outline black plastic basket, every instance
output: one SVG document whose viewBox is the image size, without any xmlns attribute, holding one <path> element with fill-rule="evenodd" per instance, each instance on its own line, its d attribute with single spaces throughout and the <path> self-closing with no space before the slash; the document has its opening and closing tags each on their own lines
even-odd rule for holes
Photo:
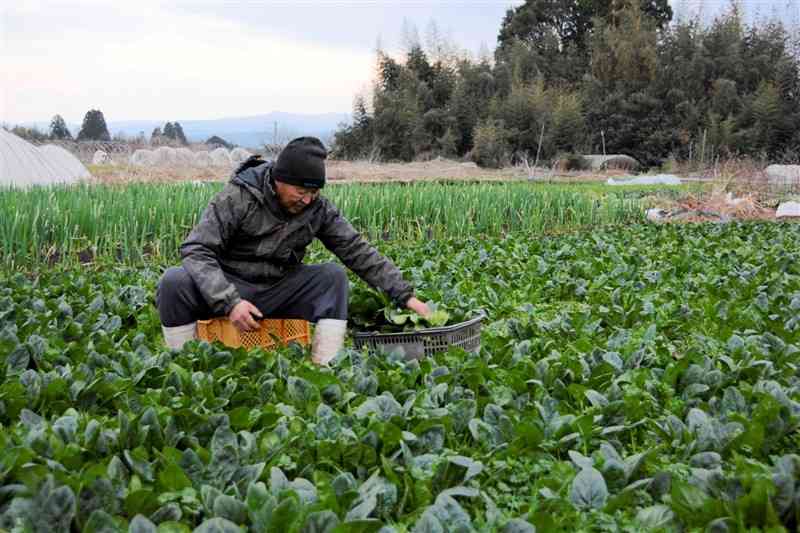
<svg viewBox="0 0 800 533">
<path fill-rule="evenodd" d="M 487 316 L 481 313 L 475 317 L 462 323 L 441 327 L 429 328 L 411 332 L 393 333 L 358 332 L 353 335 L 354 348 L 360 349 L 366 346 L 371 353 L 397 353 L 408 359 L 417 359 L 437 353 L 446 351 L 452 346 L 460 347 L 469 352 L 477 352 L 480 347 L 481 322 Z"/>
</svg>

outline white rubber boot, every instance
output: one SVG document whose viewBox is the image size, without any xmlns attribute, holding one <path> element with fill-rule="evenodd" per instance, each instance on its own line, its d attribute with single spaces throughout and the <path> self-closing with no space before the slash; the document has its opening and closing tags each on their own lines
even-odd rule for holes
<svg viewBox="0 0 800 533">
<path fill-rule="evenodd" d="M 185 325 L 170 327 L 162 326 L 162 330 L 166 344 L 169 348 L 176 349 L 182 348 L 185 343 L 189 341 L 197 338 L 196 331 L 196 321 Z"/>
<path fill-rule="evenodd" d="M 321 319 L 316 323 L 312 344 L 312 361 L 318 365 L 327 365 L 337 354 L 343 348 L 347 325 L 347 320 L 331 319 Z"/>
</svg>

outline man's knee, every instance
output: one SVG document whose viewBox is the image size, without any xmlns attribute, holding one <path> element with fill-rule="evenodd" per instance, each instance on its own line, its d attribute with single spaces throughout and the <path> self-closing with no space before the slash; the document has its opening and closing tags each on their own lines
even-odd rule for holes
<svg viewBox="0 0 800 533">
<path fill-rule="evenodd" d="M 169 268 L 165 271 L 160 280 L 158 286 L 158 293 L 162 296 L 171 296 L 181 292 L 194 283 L 187 271 L 181 266 Z"/>
<path fill-rule="evenodd" d="M 330 287 L 345 290 L 349 287 L 349 282 L 346 271 L 340 265 L 333 263 L 326 263 L 321 266 L 322 273 L 325 277 Z"/>
<path fill-rule="evenodd" d="M 184 325 L 196 320 L 202 311 L 200 302 L 196 294 L 197 290 L 191 277 L 183 267 L 171 267 L 166 270 L 160 280 L 156 292 L 156 302 L 162 324 L 169 327 Z"/>
</svg>

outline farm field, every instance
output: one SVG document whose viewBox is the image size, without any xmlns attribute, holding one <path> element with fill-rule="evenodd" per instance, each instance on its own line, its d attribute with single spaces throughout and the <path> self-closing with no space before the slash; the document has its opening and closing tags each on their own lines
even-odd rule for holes
<svg viewBox="0 0 800 533">
<path fill-rule="evenodd" d="M 20 2 L 0 11 L 4 79 L 0 109 L 0 533 L 800 533 L 800 0 L 469 0 L 438 2 L 241 2 L 222 8 L 209 2 L 107 3 Z"/>
<path fill-rule="evenodd" d="M 403 268 L 422 296 L 448 309 L 483 309 L 488 315 L 478 356 L 455 350 L 417 363 L 347 351 L 330 371 L 315 368 L 303 350 L 293 346 L 269 355 L 196 343 L 177 353 L 164 349 L 151 296 L 165 260 L 146 267 L 105 260 L 82 266 L 66 264 L 0 273 L 0 348 L 4 356 L 0 397 L 0 527 L 8 530 L 159 531 L 396 531 L 566 531 L 795 530 L 798 520 L 798 344 L 800 230 L 792 224 L 732 223 L 720 225 L 628 225 L 546 237 L 519 230 L 503 236 L 380 242 L 380 248 Z M 353 312 L 373 294 L 354 279 Z M 327 259 L 318 249 L 310 260 Z"/>
</svg>

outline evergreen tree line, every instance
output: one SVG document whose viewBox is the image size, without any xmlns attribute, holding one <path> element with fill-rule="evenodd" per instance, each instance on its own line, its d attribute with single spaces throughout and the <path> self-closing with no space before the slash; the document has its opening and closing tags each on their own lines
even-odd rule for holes
<svg viewBox="0 0 800 533">
<path fill-rule="evenodd" d="M 24 139 L 36 142 L 45 142 L 51 140 L 110 141 L 111 137 L 103 114 L 101 110 L 92 109 L 87 112 L 78 135 L 74 138 L 62 116 L 57 113 L 51 120 L 49 129 L 46 133 L 35 127 L 15 126 L 9 131 Z M 157 126 L 153 131 L 150 140 L 150 144 L 173 144 L 188 145 L 188 141 L 180 123 L 176 122 L 166 122 L 163 129 Z M 144 142 L 143 135 L 139 141 Z"/>
<path fill-rule="evenodd" d="M 150 144 L 168 144 L 177 143 L 184 146 L 188 145 L 188 141 L 179 122 L 167 122 L 162 130 L 160 127 L 156 127 L 151 134 Z"/>
<path fill-rule="evenodd" d="M 27 140 L 37 142 L 45 142 L 49 140 L 100 140 L 109 141 L 110 137 L 104 117 L 101 111 L 93 109 L 87 112 L 84 118 L 82 126 L 78 134 L 77 138 L 74 138 L 62 116 L 57 113 L 51 120 L 48 131 L 43 131 L 36 127 L 28 127 L 17 125 L 10 129 L 11 132 L 20 137 Z"/>
<path fill-rule="evenodd" d="M 649 166 L 659 165 L 669 158 L 707 162 L 719 157 L 746 156 L 796 162 L 800 157 L 800 57 L 795 35 L 776 22 L 746 25 L 735 6 L 707 27 L 688 20 L 671 23 L 672 12 L 667 0 L 530 0 L 508 11 L 500 27 L 494 58 L 433 60 L 419 42 L 411 43 L 401 61 L 379 50 L 371 100 L 356 96 L 352 123 L 343 126 L 335 133 L 334 154 L 345 159 L 374 158 L 405 161 L 435 157 L 467 157 L 484 166 L 500 166 L 520 160 L 547 162 L 577 153 L 624 153 Z"/>
<path fill-rule="evenodd" d="M 87 141 L 91 140 L 104 141 L 110 141 L 111 139 L 103 113 L 99 110 L 92 109 L 85 114 L 81 128 L 78 133 L 77 137 L 73 137 L 63 117 L 59 114 L 54 115 L 50 123 L 48 131 L 44 132 L 36 127 L 15 126 L 9 131 L 24 139 L 36 142 L 45 142 L 49 140 L 68 140 Z"/>
</svg>

